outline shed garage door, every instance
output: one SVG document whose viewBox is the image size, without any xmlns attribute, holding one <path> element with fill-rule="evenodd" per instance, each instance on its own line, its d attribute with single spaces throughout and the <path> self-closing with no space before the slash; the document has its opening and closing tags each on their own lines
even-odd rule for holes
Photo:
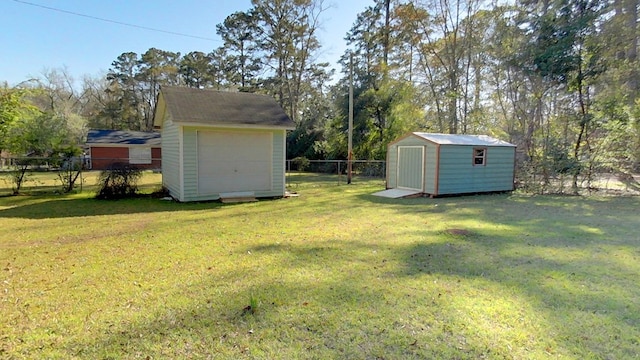
<svg viewBox="0 0 640 360">
<path fill-rule="evenodd" d="M 266 191 L 271 190 L 272 170 L 272 134 L 267 132 L 215 131 L 199 131 L 197 136 L 198 186 L 198 194 L 203 195 L 217 194 L 224 192 L 253 191 Z"/>
</svg>

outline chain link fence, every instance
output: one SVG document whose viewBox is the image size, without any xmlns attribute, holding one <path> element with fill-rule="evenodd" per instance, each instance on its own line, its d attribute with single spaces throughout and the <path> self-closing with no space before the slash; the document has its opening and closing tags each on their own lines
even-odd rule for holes
<svg viewBox="0 0 640 360">
<path fill-rule="evenodd" d="M 0 157 L 0 196 L 15 194 L 34 194 L 52 192 L 68 192 L 75 189 L 81 191 L 85 185 L 95 185 L 98 174 L 103 170 L 108 170 L 113 166 L 119 166 L 126 164 L 142 170 L 151 170 L 155 172 L 160 172 L 161 164 L 160 159 L 151 159 L 142 163 L 139 159 L 117 158 L 91 158 L 87 156 L 77 156 L 73 157 Z"/>
<path fill-rule="evenodd" d="M 95 185 L 95 181 L 100 171 L 109 169 L 109 164 L 117 164 L 128 163 L 141 169 L 160 173 L 161 159 L 153 159 L 150 163 L 140 164 L 125 158 L 91 158 L 84 156 L 78 156 L 62 161 L 58 158 L 37 158 L 33 157 L 23 158 L 13 157 L 0 159 L 0 196 L 4 196 L 19 192 L 25 194 L 33 194 L 51 192 L 62 192 L 65 185 L 64 181 L 69 178 L 69 171 L 75 171 L 80 172 L 75 188 L 80 191 L 83 187 Z M 336 186 L 348 183 L 348 162 L 344 160 L 309 160 L 302 158 L 286 160 L 286 185 L 290 188 L 295 188 L 303 183 L 315 186 Z M 357 183 L 361 181 L 380 180 L 383 187 L 386 176 L 386 162 L 382 160 L 353 160 L 351 183 Z M 161 180 L 157 185 L 161 186 Z"/>
<path fill-rule="evenodd" d="M 53 158 L 6 158 L 0 158 L 0 197 L 18 192 L 28 194 L 64 191 L 65 182 L 73 176 L 72 171 L 79 171 L 81 174 L 74 186 L 79 191 L 86 185 L 93 186 L 100 171 L 108 168 L 107 163 L 128 163 L 144 170 L 150 170 L 157 174 L 155 180 L 161 187 L 161 159 L 154 159 L 148 164 L 134 164 L 137 160 L 132 162 L 125 158 L 102 158 L 97 162 L 82 156 L 67 159 Z M 286 187 L 294 191 L 300 186 L 336 186 L 348 184 L 348 162 L 344 160 L 309 160 L 305 158 L 286 159 Z M 587 194 L 618 195 L 640 195 L 640 175 L 634 174 L 598 173 L 588 180 L 580 178 L 581 193 Z M 570 176 L 558 176 L 545 178 L 524 178 L 519 171 L 515 189 L 530 193 L 558 193 L 569 192 L 571 184 Z M 378 181 L 384 187 L 386 179 L 386 162 L 382 160 L 353 160 L 351 183 Z M 19 187 L 16 181 L 20 181 Z"/>
<path fill-rule="evenodd" d="M 304 158 L 297 158 L 286 161 L 286 183 L 288 187 L 295 187 L 302 183 L 312 183 L 318 186 L 336 186 L 348 183 L 348 160 L 308 160 Z M 386 162 L 383 160 L 352 160 L 352 172 L 351 180 L 353 184 L 359 181 L 377 179 L 383 182 L 386 180 Z"/>
</svg>

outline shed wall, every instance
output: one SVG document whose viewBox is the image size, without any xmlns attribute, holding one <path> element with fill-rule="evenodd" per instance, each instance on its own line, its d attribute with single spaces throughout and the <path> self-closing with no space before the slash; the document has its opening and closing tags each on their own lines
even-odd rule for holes
<svg viewBox="0 0 640 360">
<path fill-rule="evenodd" d="M 171 195 L 175 198 L 181 201 L 183 200 L 182 195 L 180 177 L 181 158 L 179 128 L 172 122 L 170 118 L 166 118 L 162 127 L 162 172 L 163 186 L 168 189 Z"/>
<path fill-rule="evenodd" d="M 389 189 L 397 188 L 397 178 L 396 174 L 397 164 L 397 145 L 392 145 L 388 147 L 386 157 L 386 188 Z"/>
<path fill-rule="evenodd" d="M 180 201 L 196 201 L 215 200 L 219 198 L 218 194 L 213 195 L 207 194 L 202 195 L 198 193 L 198 170 L 197 135 L 198 131 L 210 131 L 216 129 L 210 128 L 184 127 L 182 135 L 183 141 L 183 154 L 182 158 L 183 166 L 183 175 L 184 197 Z M 263 191 L 255 191 L 256 197 L 275 197 L 284 195 L 285 163 L 285 130 L 245 130 L 233 129 L 233 132 L 268 132 L 272 133 L 272 139 L 271 149 L 256 149 L 256 151 L 270 151 L 273 157 L 271 174 L 272 178 L 271 183 L 272 185 L 271 190 Z M 217 129 L 223 131 L 225 129 Z M 253 191 L 249 189 L 246 191 Z"/>
<path fill-rule="evenodd" d="M 286 183 L 285 182 L 286 176 L 285 172 L 286 168 L 286 130 L 273 131 L 273 143 L 272 147 L 273 151 L 272 167 L 273 165 L 272 174 L 273 177 L 272 182 L 272 192 L 268 195 L 263 196 L 284 196 Z"/>
<path fill-rule="evenodd" d="M 473 146 L 449 145 L 441 145 L 439 162 L 438 195 L 484 192 L 505 191 L 513 190 L 513 180 L 515 147 L 486 147 L 486 166 L 473 166 Z"/>
<path fill-rule="evenodd" d="M 423 189 L 424 193 L 433 194 L 437 193 L 437 177 L 438 155 L 438 145 L 414 136 L 409 136 L 389 146 L 387 154 L 387 189 L 398 188 L 397 170 L 398 162 L 398 147 L 405 146 L 422 146 L 425 148 L 424 157 L 424 166 Z M 421 174 L 416 173 L 412 176 L 422 177 Z"/>
<path fill-rule="evenodd" d="M 425 169 L 425 179 L 424 192 L 428 194 L 436 194 L 438 189 L 438 180 L 437 178 L 438 174 L 437 169 L 439 162 L 438 156 L 438 152 L 439 146 L 425 141 L 426 145 L 425 160 L 426 164 Z"/>
<path fill-rule="evenodd" d="M 398 187 L 397 177 L 398 165 L 398 147 L 405 146 L 426 146 L 428 142 L 422 139 L 420 139 L 414 136 L 408 136 L 408 137 L 401 139 L 395 143 L 389 146 L 387 152 L 387 165 L 386 169 L 387 173 L 387 189 Z M 420 174 L 416 173 L 412 176 L 421 177 L 423 176 Z M 426 152 L 428 153 L 428 148 Z M 428 157 L 427 154 L 424 155 Z"/>
</svg>

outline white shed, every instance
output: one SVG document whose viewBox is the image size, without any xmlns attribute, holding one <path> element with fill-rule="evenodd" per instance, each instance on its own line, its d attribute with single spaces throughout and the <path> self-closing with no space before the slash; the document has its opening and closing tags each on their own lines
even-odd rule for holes
<svg viewBox="0 0 640 360">
<path fill-rule="evenodd" d="M 161 87 L 153 125 L 162 129 L 162 163 L 163 185 L 177 201 L 200 201 L 221 199 L 222 195 L 233 194 L 240 196 L 271 197 L 283 197 L 285 189 L 286 130 L 294 129 L 295 125 L 273 98 L 264 95 L 179 87 Z"/>
</svg>

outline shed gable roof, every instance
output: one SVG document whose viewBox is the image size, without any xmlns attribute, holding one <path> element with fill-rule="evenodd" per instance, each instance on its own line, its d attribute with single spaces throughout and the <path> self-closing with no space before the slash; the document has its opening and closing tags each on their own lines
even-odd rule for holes
<svg viewBox="0 0 640 360">
<path fill-rule="evenodd" d="M 161 134 L 157 132 L 128 131 L 116 130 L 88 130 L 87 139 L 86 143 L 90 145 L 146 145 L 159 147 L 161 144 Z"/>
<path fill-rule="evenodd" d="M 416 136 L 440 145 L 459 145 L 482 146 L 492 146 L 515 147 L 515 145 L 486 135 L 469 135 L 449 134 L 414 132 L 411 134 Z"/>
<path fill-rule="evenodd" d="M 171 117 L 174 122 L 198 125 L 253 126 L 293 129 L 295 125 L 275 100 L 269 96 L 249 93 L 219 91 L 210 89 L 201 89 L 169 86 L 161 88 L 159 103 L 163 102 L 164 109 Z M 155 125 L 160 126 L 163 120 L 156 118 Z"/>
</svg>

